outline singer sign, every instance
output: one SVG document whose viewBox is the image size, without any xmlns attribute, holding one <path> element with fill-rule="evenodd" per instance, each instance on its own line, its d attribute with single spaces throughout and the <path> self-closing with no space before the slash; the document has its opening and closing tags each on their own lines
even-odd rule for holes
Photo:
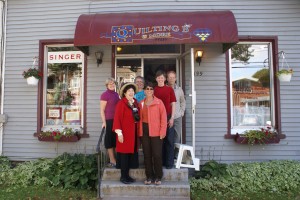
<svg viewBox="0 0 300 200">
<path fill-rule="evenodd" d="M 62 52 L 48 52 L 48 63 L 81 63 L 83 62 L 84 54 L 80 51 L 64 51 Z"/>
</svg>

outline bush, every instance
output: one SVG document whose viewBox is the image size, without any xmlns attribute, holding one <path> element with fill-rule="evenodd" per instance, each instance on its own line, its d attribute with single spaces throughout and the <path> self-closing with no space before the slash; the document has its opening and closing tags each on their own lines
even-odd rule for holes
<svg viewBox="0 0 300 200">
<path fill-rule="evenodd" d="M 3 156 L 0 156 L 0 186 L 5 184 L 6 180 L 5 180 L 7 172 L 11 167 L 11 164 L 8 158 Z"/>
<path fill-rule="evenodd" d="M 221 175 L 218 173 L 221 176 L 205 176 L 205 178 L 195 179 L 197 178 L 192 178 L 190 182 L 192 193 L 198 191 L 211 192 L 217 195 L 225 195 L 229 193 L 233 194 L 256 193 L 266 192 L 275 193 L 286 193 L 295 189 L 300 188 L 300 163 L 296 161 L 271 161 L 269 162 L 238 163 L 229 164 L 226 168 L 227 174 Z"/>
<path fill-rule="evenodd" d="M 206 178 L 208 179 L 212 177 L 220 177 L 224 176 L 224 177 L 228 175 L 227 168 L 227 164 L 223 163 L 219 163 L 213 160 L 212 160 L 208 162 L 207 162 L 202 166 L 200 171 L 196 172 L 195 173 L 194 175 L 196 179 L 202 178 Z"/>
<path fill-rule="evenodd" d="M 72 155 L 68 154 L 64 154 L 54 159 L 51 168 L 50 167 L 47 176 L 51 182 L 52 186 L 61 186 L 64 188 L 95 189 L 96 189 L 97 171 L 96 155 L 88 155 L 78 154 Z"/>
<path fill-rule="evenodd" d="M 11 186 L 11 190 L 20 187 L 26 187 L 30 185 L 43 186 L 60 186 L 66 189 L 68 188 L 89 189 L 96 189 L 97 179 L 97 168 L 96 155 L 87 155 L 79 154 L 71 155 L 66 153 L 54 159 L 40 159 L 33 161 L 29 161 L 19 164 L 14 168 L 10 170 L 10 164 L 7 158 L 0 157 L 1 164 L 0 167 L 0 186 Z M 4 161 L 2 164 L 2 160 Z"/>
</svg>

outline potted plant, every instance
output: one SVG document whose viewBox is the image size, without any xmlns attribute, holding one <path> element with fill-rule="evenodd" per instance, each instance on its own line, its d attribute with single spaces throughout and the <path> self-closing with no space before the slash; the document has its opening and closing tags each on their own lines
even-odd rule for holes
<svg viewBox="0 0 300 200">
<path fill-rule="evenodd" d="M 27 81 L 28 85 L 37 85 L 38 81 L 39 80 L 41 79 L 43 75 L 41 71 L 34 67 L 32 68 L 27 69 L 29 70 L 23 71 L 23 76 Z"/>
<path fill-rule="evenodd" d="M 258 144 L 262 144 L 279 143 L 280 139 L 278 134 L 276 130 L 272 130 L 271 126 L 266 128 L 261 128 L 257 130 L 248 130 L 244 132 L 241 134 L 236 133 L 235 140 L 236 143 L 243 144 L 247 144 L 251 145 Z"/>
<path fill-rule="evenodd" d="M 56 129 L 56 130 L 51 129 L 46 131 L 42 131 L 41 133 L 37 135 L 39 141 L 52 142 L 58 141 L 59 142 L 77 142 L 81 137 L 81 128 L 79 129 L 75 129 L 66 127 L 61 130 Z"/>
<path fill-rule="evenodd" d="M 293 70 L 291 69 L 283 69 L 279 70 L 277 73 L 276 71 L 276 75 L 280 81 L 285 82 L 290 82 L 293 72 Z"/>
</svg>

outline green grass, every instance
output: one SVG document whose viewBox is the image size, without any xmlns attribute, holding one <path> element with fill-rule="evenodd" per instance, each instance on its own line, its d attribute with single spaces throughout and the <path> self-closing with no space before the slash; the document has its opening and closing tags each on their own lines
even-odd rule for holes
<svg viewBox="0 0 300 200">
<path fill-rule="evenodd" d="M 211 193 L 202 191 L 196 191 L 194 195 L 191 196 L 191 199 L 194 200 L 300 200 L 300 187 L 299 189 L 294 191 L 288 192 L 284 194 L 264 193 L 251 193 L 247 194 L 237 195 L 228 194 L 224 196 L 219 195 L 215 195 Z"/>
<path fill-rule="evenodd" d="M 69 190 L 65 190 L 58 188 L 54 188 L 38 186 L 28 186 L 30 187 L 16 189 L 12 190 L 8 188 L 0 187 L 0 200 L 96 200 L 97 195 L 97 191 L 83 190 L 75 189 Z"/>
</svg>

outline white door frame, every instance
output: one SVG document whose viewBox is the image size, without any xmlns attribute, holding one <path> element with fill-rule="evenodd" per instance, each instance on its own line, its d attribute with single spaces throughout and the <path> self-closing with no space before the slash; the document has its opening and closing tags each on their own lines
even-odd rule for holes
<svg viewBox="0 0 300 200">
<path fill-rule="evenodd" d="M 196 149 L 195 140 L 195 123 L 196 99 L 195 83 L 194 72 L 194 48 L 191 48 L 191 49 L 185 52 L 177 58 L 179 61 L 179 63 L 182 67 L 182 58 L 186 56 L 190 55 L 191 74 L 191 93 L 188 95 L 192 97 L 191 101 L 192 121 L 192 144 L 194 153 L 195 155 L 195 147 Z"/>
</svg>

